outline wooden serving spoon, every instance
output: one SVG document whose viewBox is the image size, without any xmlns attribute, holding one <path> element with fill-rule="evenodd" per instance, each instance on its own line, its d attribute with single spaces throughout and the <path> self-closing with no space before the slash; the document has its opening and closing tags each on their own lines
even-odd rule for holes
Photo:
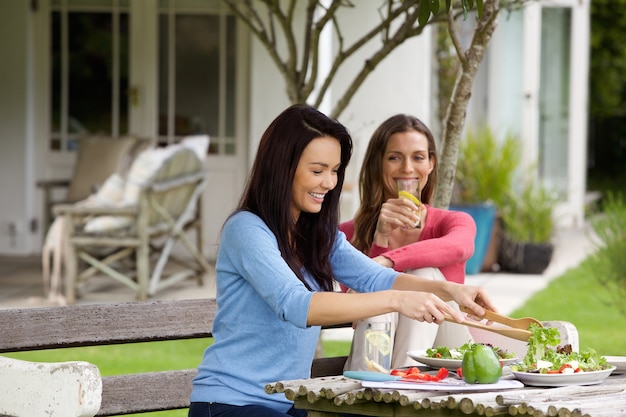
<svg viewBox="0 0 626 417">
<path fill-rule="evenodd" d="M 450 322 L 464 325 L 481 329 L 500 334 L 507 337 L 523 341 L 528 341 L 531 335 L 531 331 L 522 329 L 509 327 L 502 327 L 495 325 L 487 325 L 482 323 L 469 320 L 466 320 L 460 323 L 455 320 L 452 316 L 445 314 L 445 320 Z"/>
<path fill-rule="evenodd" d="M 534 323 L 540 327 L 543 327 L 542 323 L 538 320 L 534 318 L 527 317 L 523 318 L 512 318 L 489 310 L 485 310 L 485 315 L 480 319 L 485 319 L 508 326 L 513 328 L 527 330 L 531 327 L 529 326 Z M 476 315 L 466 307 L 460 307 L 460 310 L 465 313 L 472 315 Z"/>
</svg>

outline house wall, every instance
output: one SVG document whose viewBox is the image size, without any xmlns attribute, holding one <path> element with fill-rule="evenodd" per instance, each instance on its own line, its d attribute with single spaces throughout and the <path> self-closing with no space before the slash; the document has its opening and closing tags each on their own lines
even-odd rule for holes
<svg viewBox="0 0 626 417">
<path fill-rule="evenodd" d="M 0 18 L 0 53 L 2 59 L 0 66 L 0 145 L 2 150 L 0 154 L 0 163 L 3 175 L 0 175 L 0 188 L 2 195 L 0 206 L 0 253 L 11 254 L 23 254 L 30 246 L 30 220 L 33 219 L 31 196 L 34 183 L 32 142 L 33 138 L 32 126 L 29 97 L 31 93 L 31 87 L 29 83 L 29 66 L 31 49 L 29 33 L 30 29 L 30 2 L 26 0 L 15 0 L 3 3 Z"/>
</svg>

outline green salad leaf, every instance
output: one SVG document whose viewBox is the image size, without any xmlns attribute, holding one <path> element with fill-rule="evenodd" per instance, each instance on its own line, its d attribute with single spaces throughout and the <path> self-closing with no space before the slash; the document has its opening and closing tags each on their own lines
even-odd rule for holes
<svg viewBox="0 0 626 417">
<path fill-rule="evenodd" d="M 525 366 L 530 366 L 538 360 L 545 360 L 546 350 L 551 346 L 556 347 L 560 342 L 560 335 L 557 328 L 549 327 L 542 327 L 532 322 L 529 327 L 529 331 L 531 332 L 531 336 L 528 342 L 528 351 L 523 361 Z"/>
<path fill-rule="evenodd" d="M 481 343 L 473 343 L 470 341 L 457 348 L 451 348 L 443 346 L 426 349 L 426 356 L 430 358 L 451 359 L 462 359 L 465 353 L 466 352 L 471 350 L 477 344 L 485 345 L 491 347 L 497 355 L 499 359 L 510 359 L 515 357 L 515 354 L 489 344 Z"/>
<path fill-rule="evenodd" d="M 567 364 L 575 363 L 579 369 L 578 371 L 595 371 L 604 369 L 608 369 L 609 366 L 605 358 L 592 349 L 586 349 L 580 352 L 572 352 L 572 345 L 559 346 L 560 340 L 560 335 L 557 328 L 542 327 L 532 323 L 529 328 L 531 332 L 531 336 L 528 342 L 528 350 L 526 355 L 521 363 L 511 365 L 511 371 L 519 371 L 547 373 L 560 370 Z M 541 366 L 537 365 L 541 362 Z"/>
</svg>

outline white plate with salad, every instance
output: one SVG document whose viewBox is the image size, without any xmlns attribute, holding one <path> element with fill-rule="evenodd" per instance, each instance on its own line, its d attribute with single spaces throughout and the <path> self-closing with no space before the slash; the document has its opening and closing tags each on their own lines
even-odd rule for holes
<svg viewBox="0 0 626 417">
<path fill-rule="evenodd" d="M 595 371 L 591 371 L 565 374 L 561 373 L 554 374 L 542 373 L 518 372 L 514 371 L 512 372 L 516 379 L 517 379 L 526 385 L 550 387 L 558 387 L 576 385 L 593 385 L 601 383 L 616 369 L 612 365 L 611 368 Z"/>
<path fill-rule="evenodd" d="M 442 367 L 452 371 L 455 371 L 462 366 L 462 361 L 464 353 L 472 346 L 469 343 L 457 348 L 439 347 L 435 348 L 409 351 L 407 355 L 411 358 L 429 367 L 437 369 Z M 494 350 L 505 366 L 520 360 L 510 353 L 496 348 Z"/>
<path fill-rule="evenodd" d="M 528 343 L 528 351 L 523 360 L 509 367 L 515 378 L 527 385 L 535 386 L 556 387 L 575 385 L 592 385 L 601 383 L 617 368 L 607 362 L 606 358 L 600 355 L 592 349 L 586 349 L 579 352 L 573 351 L 571 345 L 560 346 L 560 336 L 556 328 L 542 327 L 531 325 L 529 329 L 532 333 Z"/>
</svg>

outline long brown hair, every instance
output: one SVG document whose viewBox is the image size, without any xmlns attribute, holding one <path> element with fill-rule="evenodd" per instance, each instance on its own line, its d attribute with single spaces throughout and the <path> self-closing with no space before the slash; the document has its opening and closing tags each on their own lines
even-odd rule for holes
<svg viewBox="0 0 626 417">
<path fill-rule="evenodd" d="M 429 160 L 433 163 L 433 168 L 429 174 L 427 183 L 422 192 L 422 202 L 429 203 L 434 193 L 437 181 L 437 158 L 435 141 L 432 133 L 428 127 L 416 117 L 404 114 L 397 114 L 384 121 L 374 132 L 369 142 L 364 158 L 359 177 L 360 204 L 354 219 L 355 231 L 352 240 L 352 244 L 361 251 L 368 254 L 372 244 L 379 214 L 384 200 L 384 188 L 382 167 L 384 154 L 390 138 L 393 134 L 411 131 L 415 131 L 427 136 Z"/>
<path fill-rule="evenodd" d="M 308 105 L 298 104 L 291 106 L 282 112 L 268 127 L 261 138 L 249 179 L 239 204 L 238 210 L 247 210 L 259 216 L 267 225 L 276 237 L 282 256 L 293 271 L 306 286 L 311 289 L 304 279 L 300 268 L 305 267 L 323 290 L 332 290 L 333 275 L 330 263 L 330 254 L 338 226 L 340 194 L 344 180 L 346 168 L 352 154 L 352 139 L 347 129 L 341 124 Z M 290 211 L 292 186 L 297 166 L 304 150 L 311 141 L 320 137 L 331 137 L 337 139 L 341 148 L 341 163 L 337 173 L 337 183 L 335 188 L 326 194 L 319 213 L 301 213 L 296 224 Z"/>
</svg>

